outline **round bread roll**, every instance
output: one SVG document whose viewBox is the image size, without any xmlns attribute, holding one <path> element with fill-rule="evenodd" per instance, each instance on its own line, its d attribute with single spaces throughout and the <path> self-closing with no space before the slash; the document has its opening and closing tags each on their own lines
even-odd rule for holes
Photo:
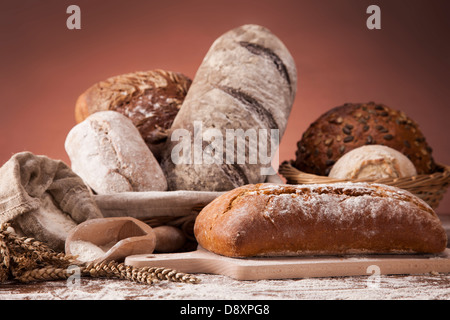
<svg viewBox="0 0 450 320">
<path fill-rule="evenodd" d="M 386 146 L 380 145 L 367 145 L 355 149 L 347 153 L 338 160 L 329 173 L 329 177 L 339 179 L 370 179 L 395 178 L 413 176 L 418 174 L 412 162 L 404 155 L 398 151 Z"/>
<path fill-rule="evenodd" d="M 167 137 L 167 132 L 180 108 L 192 81 L 183 74 L 161 70 L 150 71 L 129 73 L 112 77 L 93 85 L 78 98 L 75 108 L 75 118 L 78 123 L 84 120 L 90 115 L 96 112 L 110 110 L 119 112 L 131 119 L 133 123 L 138 129 L 144 140 L 156 158 L 160 159 L 161 148 Z"/>
<path fill-rule="evenodd" d="M 110 194 L 119 192 L 138 191 L 165 191 L 167 187 L 167 182 L 161 168 L 130 119 L 115 111 L 104 111 L 95 113 L 71 129 L 65 141 L 65 149 L 71 161 L 72 170 L 77 174 L 98 194 Z"/>
<path fill-rule="evenodd" d="M 341 156 L 354 149 L 364 145 L 385 145 L 402 153 L 410 159 L 414 165 L 418 174 L 428 174 L 436 171 L 436 165 L 432 156 L 432 151 L 417 124 L 403 112 L 394 110 L 385 105 L 371 102 L 358 104 L 348 103 L 332 109 L 325 113 L 309 126 L 298 143 L 294 166 L 301 171 L 318 175 L 327 176 L 332 167 Z"/>
</svg>

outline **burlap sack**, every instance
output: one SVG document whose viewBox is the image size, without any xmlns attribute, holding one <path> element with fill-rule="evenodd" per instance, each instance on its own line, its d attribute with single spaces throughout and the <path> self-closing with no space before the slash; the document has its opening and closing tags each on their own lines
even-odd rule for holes
<svg viewBox="0 0 450 320">
<path fill-rule="evenodd" d="M 94 201 L 90 190 L 79 176 L 74 173 L 63 161 L 51 159 L 45 156 L 38 156 L 28 152 L 23 152 L 13 155 L 0 169 L 0 223 L 10 222 L 16 231 L 26 236 L 31 237 L 46 243 L 52 248 L 63 252 L 65 239 L 71 229 L 80 223 L 88 219 L 102 217 L 102 213 Z"/>
</svg>

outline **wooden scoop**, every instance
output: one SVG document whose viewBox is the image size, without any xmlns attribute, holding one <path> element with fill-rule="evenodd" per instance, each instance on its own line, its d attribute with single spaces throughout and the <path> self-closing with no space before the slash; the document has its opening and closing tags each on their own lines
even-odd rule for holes
<svg viewBox="0 0 450 320">
<path fill-rule="evenodd" d="M 81 262 L 96 262 L 109 260 L 122 261 L 129 255 L 144 254 L 151 254 L 155 248 L 156 242 L 156 237 L 152 228 L 146 224 L 139 220 L 131 217 L 116 217 L 112 218 L 103 218 L 87 220 L 72 229 L 67 238 L 65 244 L 65 253 L 71 255 L 78 255 L 77 259 Z"/>
</svg>

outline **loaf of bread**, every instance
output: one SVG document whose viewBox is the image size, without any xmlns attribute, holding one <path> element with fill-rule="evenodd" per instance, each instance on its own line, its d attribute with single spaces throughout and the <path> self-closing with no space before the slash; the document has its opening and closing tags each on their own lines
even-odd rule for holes
<svg viewBox="0 0 450 320">
<path fill-rule="evenodd" d="M 329 173 L 329 177 L 337 179 L 371 179 L 394 178 L 415 176 L 417 172 L 412 162 L 404 155 L 400 152 L 389 147 L 381 145 L 365 145 L 350 151 L 342 156 L 334 165 Z"/>
<path fill-rule="evenodd" d="M 82 122 L 73 127 L 67 136 L 65 143 L 65 148 L 71 162 L 72 170 L 77 174 L 98 194 L 107 194 L 131 191 L 163 191 L 167 189 L 167 182 L 161 168 L 142 138 L 137 129 L 129 118 L 116 111 L 101 111 L 93 114 Z"/>
<path fill-rule="evenodd" d="M 269 184 L 247 185 L 228 192 L 215 199 L 200 212 L 195 222 L 194 231 L 198 243 L 204 248 L 217 254 L 233 257 L 303 255 L 315 255 L 391 253 L 438 253 L 446 249 L 447 236 L 437 215 L 425 202 L 406 191 L 390 186 L 361 183 L 337 183 L 326 185 L 279 185 Z"/>
<path fill-rule="evenodd" d="M 274 151 L 272 139 L 281 138 L 285 130 L 296 92 L 297 74 L 294 60 L 282 42 L 266 28 L 255 25 L 244 25 L 228 32 L 217 39 L 210 48 L 196 74 L 180 110 L 176 117 L 170 130 L 172 139 L 168 139 L 162 161 L 162 166 L 168 180 L 170 190 L 197 190 L 218 191 L 229 190 L 248 183 L 256 183 L 265 181 L 265 171 L 260 169 L 270 168 L 271 164 L 258 158 L 253 162 L 249 159 L 251 154 L 270 156 Z M 245 133 L 255 133 L 258 144 L 250 139 L 244 141 L 245 161 L 239 162 L 237 142 L 226 139 L 228 132 L 240 130 Z M 189 132 L 188 142 L 188 154 L 182 154 L 183 161 L 174 161 L 173 154 L 181 142 L 174 133 Z M 212 141 L 223 147 L 217 153 L 211 152 L 212 163 L 206 162 L 204 156 Z M 222 141 L 207 136 L 207 130 L 218 132 Z M 194 135 L 200 139 L 199 145 L 202 150 L 196 150 Z M 258 143 L 266 144 L 267 150 L 263 151 Z M 235 147 L 227 149 L 227 142 Z M 277 135 L 272 134 L 272 128 Z"/>
<path fill-rule="evenodd" d="M 348 103 L 330 110 L 314 121 L 304 133 L 297 145 L 296 158 L 294 166 L 301 171 L 318 175 L 327 176 L 338 159 L 346 153 L 361 146 L 375 144 L 384 145 L 394 149 L 404 154 L 411 160 L 419 174 L 428 174 L 436 171 L 436 165 L 432 156 L 432 151 L 418 125 L 403 112 L 392 109 L 385 105 L 370 102 L 368 103 Z"/>
<path fill-rule="evenodd" d="M 180 73 L 161 70 L 151 70 L 131 73 L 115 76 L 95 84 L 78 97 L 75 108 L 75 118 L 78 123 L 84 120 L 90 115 L 96 112 L 110 110 L 119 112 L 130 118 L 139 131 L 148 146 L 156 158 L 160 159 L 161 148 L 167 137 L 167 130 L 171 127 L 173 120 L 178 112 L 191 83 L 188 77 Z"/>
</svg>

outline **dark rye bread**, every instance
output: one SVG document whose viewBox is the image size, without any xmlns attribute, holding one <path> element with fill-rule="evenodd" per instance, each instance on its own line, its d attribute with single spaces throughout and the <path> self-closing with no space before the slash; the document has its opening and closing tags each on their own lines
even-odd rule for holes
<svg viewBox="0 0 450 320">
<path fill-rule="evenodd" d="M 217 39 L 210 48 L 196 74 L 190 89 L 173 123 L 170 132 L 180 129 L 186 129 L 191 135 L 191 145 L 195 131 L 194 121 L 202 123 L 203 134 L 209 129 L 219 130 L 223 138 L 223 158 L 212 164 L 196 162 L 193 154 L 185 156 L 191 163 L 173 163 L 172 154 L 175 146 L 179 144 L 178 140 L 172 141 L 168 139 L 163 157 L 162 164 L 171 190 L 199 190 L 218 191 L 229 190 L 248 183 L 257 183 L 265 181 L 265 175 L 261 174 L 261 168 L 266 168 L 271 165 L 258 160 L 256 164 L 249 162 L 249 155 L 257 151 L 259 146 L 246 142 L 246 163 L 237 163 L 237 143 L 234 144 L 234 155 L 225 154 L 226 146 L 226 130 L 253 130 L 258 134 L 260 128 L 268 131 L 266 146 L 270 147 L 271 129 L 278 129 L 280 140 L 284 132 L 296 92 L 297 74 L 294 60 L 282 42 L 266 28 L 255 25 L 244 25 L 228 32 Z M 203 139 L 202 151 L 213 141 Z M 270 148 L 265 155 L 270 155 Z M 233 160 L 227 162 L 226 158 Z"/>
<path fill-rule="evenodd" d="M 325 113 L 312 123 L 304 133 L 297 145 L 296 158 L 294 166 L 304 172 L 324 176 L 328 175 L 331 168 L 338 159 L 349 151 L 364 145 L 376 144 L 390 147 L 406 155 L 415 166 L 418 174 L 428 174 L 436 171 L 436 165 L 432 156 L 432 150 L 428 144 L 417 123 L 407 116 L 404 112 L 395 110 L 385 105 L 371 102 L 367 103 L 348 103 L 334 108 Z"/>
<path fill-rule="evenodd" d="M 446 249 L 447 236 L 437 215 L 425 202 L 406 191 L 391 186 L 357 183 L 337 183 L 326 185 L 285 185 L 269 184 L 247 185 L 228 192 L 215 199 L 201 211 L 195 221 L 194 232 L 199 245 L 208 250 L 217 254 L 234 257 L 311 255 L 405 253 L 439 253 Z"/>
<path fill-rule="evenodd" d="M 191 80 L 183 74 L 164 70 L 151 70 L 131 73 L 115 76 L 94 84 L 77 99 L 75 110 L 75 117 L 78 124 L 94 112 L 110 110 L 116 111 L 130 118 L 139 131 L 144 140 L 157 159 L 160 159 L 161 148 L 167 137 L 167 131 L 170 127 L 184 99 L 191 84 Z"/>
</svg>

